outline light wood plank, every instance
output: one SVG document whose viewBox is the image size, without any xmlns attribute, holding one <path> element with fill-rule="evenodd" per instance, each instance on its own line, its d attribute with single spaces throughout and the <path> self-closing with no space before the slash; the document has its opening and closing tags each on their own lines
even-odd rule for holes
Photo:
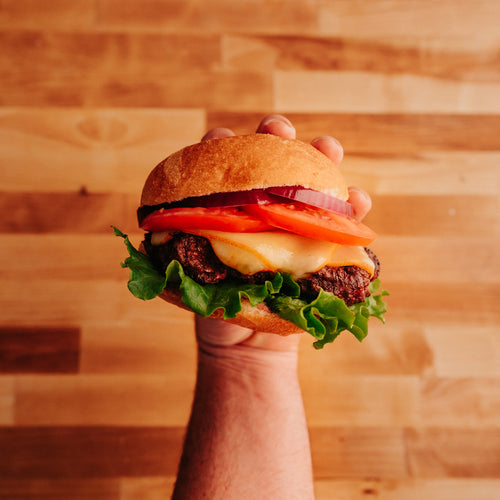
<svg viewBox="0 0 500 500">
<path fill-rule="evenodd" d="M 435 282 L 431 292 L 428 285 L 415 284 L 410 287 L 406 284 L 396 283 L 385 280 L 384 285 L 392 294 L 386 299 L 389 304 L 389 311 L 386 316 L 389 322 L 393 318 L 397 320 L 413 321 L 418 324 L 426 324 L 431 326 L 454 327 L 459 321 L 464 328 L 479 328 L 493 324 L 500 320 L 500 312 L 496 306 L 500 295 L 500 286 L 496 284 L 485 284 L 469 283 L 445 285 Z M 467 293 L 460 293 L 461 290 L 467 290 Z"/>
<path fill-rule="evenodd" d="M 498 15 L 498 5 L 488 0 L 482 0 L 475 2 L 462 2 L 458 4 L 452 0 L 441 1 L 438 5 L 432 0 L 417 1 L 413 0 L 403 2 L 378 0 L 370 2 L 343 0 L 335 2 L 321 0 L 319 22 L 321 32 L 351 38 L 383 40 L 392 39 L 401 44 L 419 42 L 425 46 L 447 48 L 451 47 L 490 46 L 499 41 L 495 20 Z"/>
<path fill-rule="evenodd" d="M 4 259 L 9 262 L 9 266 L 0 270 L 0 276 L 4 279 L 14 279 L 21 274 L 37 276 L 38 280 L 54 279 L 83 280 L 102 280 L 106 279 L 119 281 L 125 284 L 128 278 L 128 270 L 122 268 L 120 264 L 128 256 L 122 239 L 114 236 L 109 227 L 108 234 L 99 235 L 61 234 L 0 234 L 0 259 Z M 140 243 L 141 235 L 129 235 L 137 247 Z M 37 258 L 33 259 L 33 248 L 37 248 Z M 53 258 L 58 255 L 57 261 Z"/>
<path fill-rule="evenodd" d="M 381 279 L 393 282 L 408 283 L 425 283 L 429 286 L 437 282 L 444 284 L 483 283 L 496 284 L 500 275 L 500 264 L 495 256 L 500 244 L 500 238 L 495 235 L 482 237 L 456 236 L 394 236 L 382 235 L 370 246 L 381 260 Z M 472 256 L 475 265 L 470 265 Z M 374 223 L 372 227 L 378 227 Z"/>
<path fill-rule="evenodd" d="M 420 403 L 418 378 L 414 377 L 394 376 L 366 376 L 362 377 L 348 376 L 336 377 L 334 369 L 320 369 L 315 366 L 309 369 L 307 375 L 302 377 L 303 396 L 309 425 L 316 426 L 348 426 L 352 429 L 362 427 L 368 424 L 378 429 L 417 425 L 420 420 Z"/>
<path fill-rule="evenodd" d="M 20 110 L 3 111 L 0 121 L 0 137 L 13 148 L 0 150 L 0 159 L 13 167 L 0 170 L 1 190 L 78 191 L 84 185 L 89 192 L 100 191 L 128 192 L 137 196 L 148 173 L 158 161 L 172 152 L 200 139 L 206 127 L 203 112 L 194 110 L 104 110 L 85 113 L 81 110 L 50 110 L 51 120 L 47 120 L 44 110 Z M 392 129 L 388 117 L 379 117 L 379 127 L 361 122 L 355 130 L 356 117 L 332 117 L 328 123 L 302 124 L 300 118 L 296 120 L 301 138 L 307 139 L 308 127 L 314 128 L 317 134 L 324 132 L 339 136 L 346 151 L 343 169 L 351 184 L 361 185 L 371 192 L 383 194 L 397 192 L 411 194 L 494 194 L 500 175 L 495 167 L 499 160 L 499 154 L 491 151 L 434 153 L 428 149 L 451 148 L 442 140 L 450 133 L 445 124 L 427 120 L 427 127 L 433 127 L 441 140 L 441 144 L 432 145 L 422 137 L 414 147 L 419 156 L 390 158 L 372 155 L 388 149 L 401 148 L 404 143 L 415 142 L 421 131 L 418 119 L 404 125 L 407 130 L 406 137 L 402 135 L 403 122 L 397 132 L 398 119 Z M 226 125 L 247 133 L 253 131 L 261 116 L 236 117 L 229 114 L 209 117 L 209 127 Z M 463 136 L 462 149 L 476 148 L 485 142 L 484 130 L 470 117 L 460 120 L 464 129 L 474 128 L 468 136 Z M 500 147 L 497 140 L 492 137 L 489 144 L 484 144 L 484 149 Z M 391 127 L 386 136 L 379 132 L 386 127 Z M 38 167 L 35 176 L 32 171 L 34 162 Z M 121 177 L 120 182 L 115 182 L 119 172 Z M 417 175 L 420 182 L 413 182 Z M 121 132 L 122 137 L 114 137 Z"/>
<path fill-rule="evenodd" d="M 412 375 L 422 376 L 434 368 L 434 348 L 426 336 L 425 324 L 412 321 L 400 321 L 392 317 L 390 322 L 385 325 L 376 320 L 371 320 L 369 326 L 369 334 L 361 343 L 353 336 L 347 333 L 343 333 L 335 340 L 334 344 L 327 346 L 321 351 L 316 351 L 311 344 L 312 338 L 305 334 L 302 340 L 299 361 L 299 373 L 312 385 L 319 375 L 327 381 L 323 384 L 328 386 L 330 379 L 336 379 L 341 383 L 353 376 L 391 375 L 394 377 Z M 311 377 L 310 370 L 314 372 L 317 376 Z M 391 378 L 386 382 L 389 386 Z"/>
<path fill-rule="evenodd" d="M 78 324 L 104 324 L 115 321 L 123 322 L 141 319 L 149 315 L 154 316 L 165 325 L 173 323 L 180 332 L 191 326 L 191 314 L 159 299 L 144 302 L 135 298 L 126 288 L 126 277 L 123 282 L 99 281 L 54 280 L 34 281 L 30 286 L 29 297 L 20 302 L 17 297 L 26 295 L 26 286 L 16 280 L 4 280 L 4 287 L 0 293 L 0 301 L 3 311 L 0 321 L 0 325 L 8 326 L 14 324 L 21 326 L 32 326 L 34 323 L 39 326 L 64 326 Z"/>
<path fill-rule="evenodd" d="M 0 375 L 0 426 L 6 426 L 14 424 L 14 408 L 15 402 L 14 379 L 12 376 L 4 375 Z"/>
<path fill-rule="evenodd" d="M 425 429 L 406 429 L 405 434 L 407 446 L 409 471 L 412 477 L 429 478 L 483 478 L 487 479 L 498 478 L 500 467 L 500 433 L 498 429 L 453 429 L 441 427 Z"/>
<path fill-rule="evenodd" d="M 29 326 L 35 321 L 40 325 L 60 325 L 92 323 L 105 323 L 111 321 L 128 321 L 154 315 L 166 322 L 174 318 L 181 320 L 176 326 L 181 331 L 189 325 L 183 321 L 192 318 L 190 314 L 158 299 L 144 302 L 134 298 L 122 283 L 106 281 L 94 281 L 48 280 L 39 283 L 35 282 L 30 288 L 32 300 L 21 303 L 15 298 L 24 294 L 24 284 L 14 280 L 4 280 L 5 289 L 0 294 L 0 301 L 4 306 L 4 313 L 0 319 L 0 325 L 16 324 Z M 388 321 L 393 318 L 397 321 L 415 319 L 415 310 L 419 311 L 419 322 L 430 324 L 448 324 L 450 311 L 463 310 L 467 312 L 460 317 L 463 324 L 471 326 L 486 325 L 490 322 L 499 321 L 500 311 L 495 307 L 500 291 L 498 284 L 467 284 L 469 295 L 457 294 L 458 284 L 446 285 L 436 284 L 431 294 L 427 285 L 416 284 L 410 289 L 404 285 L 385 280 L 384 285 L 392 294 L 387 300 L 389 304 Z M 26 310 L 31 311 L 28 317 Z"/>
<path fill-rule="evenodd" d="M 148 478 L 126 478 L 121 480 L 120 485 L 121 486 L 120 493 L 120 500 L 164 500 L 171 497 L 175 482 L 175 477 L 169 476 L 170 477 Z"/>
<path fill-rule="evenodd" d="M 422 381 L 422 419 L 426 426 L 469 429 L 494 428 L 500 429 L 500 378 L 494 378 L 438 378 L 430 377 Z"/>
<path fill-rule="evenodd" d="M 77 192 L 84 187 L 87 192 L 129 192 L 139 199 L 141 189 L 147 175 L 159 161 L 180 148 L 198 141 L 205 132 L 205 113 L 199 109 L 91 109 L 77 108 L 67 109 L 13 108 L 0 108 L 0 141 L 12 147 L 0 149 L 0 162 L 11 167 L 0 169 L 0 187 L 2 191 Z"/>
<path fill-rule="evenodd" d="M 362 112 L 381 113 L 465 113 L 498 114 L 500 110 L 500 104 L 495 98 L 500 92 L 500 84 L 493 82 L 456 82 L 427 77 L 408 75 L 386 75 L 352 71 L 337 72 L 331 71 L 276 71 L 274 75 L 275 107 L 282 112 L 317 112 L 358 113 Z"/>
<path fill-rule="evenodd" d="M 460 235 L 472 238 L 491 237 L 496 238 L 500 233 L 500 214 L 497 196 L 414 196 L 394 194 L 385 196 L 372 195 L 373 207 L 364 221 L 382 235 L 427 236 L 456 237 Z"/>
<path fill-rule="evenodd" d="M 421 151 L 416 153 L 413 157 L 390 157 L 384 155 L 377 158 L 374 154 L 356 155 L 351 155 L 347 152 L 342 164 L 342 169 L 348 184 L 362 187 L 370 193 L 375 194 L 391 194 L 447 196 L 496 195 L 500 181 L 500 172 L 494 167 L 500 163 L 500 154 L 495 151 L 474 152 L 466 150 L 467 146 L 464 141 L 463 147 L 464 151 L 431 152 L 426 145 L 421 145 Z"/>
<path fill-rule="evenodd" d="M 500 341 L 496 322 L 471 325 L 465 324 L 461 321 L 465 316 L 459 315 L 454 323 L 444 325 L 434 324 L 427 327 L 425 334 L 427 341 L 431 347 L 434 355 L 434 371 L 438 377 L 451 378 L 500 377 Z"/>
<path fill-rule="evenodd" d="M 141 320 L 134 320 L 125 325 L 112 323 L 96 325 L 89 325 L 83 328 L 81 341 L 80 368 L 80 373 L 97 374 L 166 374 L 173 384 L 179 383 L 184 386 L 187 380 L 192 382 L 192 377 L 196 367 L 196 349 L 194 332 L 193 315 L 186 313 L 166 322 L 162 320 L 158 321 L 153 317 L 145 317 Z M 175 327 L 176 320 L 184 325 L 183 331 L 176 333 L 172 331 Z"/>
<path fill-rule="evenodd" d="M 500 275 L 500 265 L 495 256 L 496 250 L 500 244 L 500 237 L 481 237 L 475 238 L 455 236 L 447 237 L 445 243 L 441 236 L 394 236 L 382 235 L 370 246 L 381 260 L 381 280 L 391 282 L 429 284 L 438 281 L 443 284 L 471 282 L 479 284 L 496 284 Z M 9 267 L 0 270 L 0 276 L 4 279 L 14 279 L 22 273 L 36 275 L 38 279 L 79 280 L 107 279 L 126 283 L 129 275 L 127 269 L 123 269 L 120 265 L 128 255 L 121 238 L 116 238 L 109 229 L 108 235 L 50 234 L 37 235 L 25 234 L 0 234 L 0 259 L 9 263 Z M 140 243 L 144 235 L 133 233 L 129 235 L 136 248 Z M 471 255 L 474 255 L 475 266 L 469 266 Z M 37 248 L 37 259 L 33 259 L 33 248 Z M 58 262 L 54 261 L 54 255 L 60 255 Z"/>
<path fill-rule="evenodd" d="M 392 307 L 387 315 L 389 320 L 386 325 L 374 320 L 370 321 L 370 333 L 361 343 L 351 335 L 344 333 L 331 345 L 318 352 L 311 345 L 310 338 L 306 335 L 302 338 L 299 362 L 299 369 L 302 376 L 309 378 L 309 373 L 313 366 L 316 373 L 326 374 L 327 379 L 340 376 L 342 381 L 346 375 L 418 375 L 424 379 L 431 374 L 436 377 L 447 379 L 472 380 L 474 385 L 476 377 L 490 379 L 494 381 L 500 376 L 500 342 L 495 325 L 480 326 L 468 323 L 468 315 L 463 314 L 457 318 L 455 323 L 448 321 L 441 324 L 434 322 L 425 323 L 425 317 L 417 320 L 411 315 L 406 321 L 394 317 Z"/>
<path fill-rule="evenodd" d="M 316 500 L 364 500 L 375 497 L 379 500 L 439 500 L 469 500 L 473 498 L 477 500 L 491 500 L 497 497 L 500 492 L 500 481 L 496 480 L 474 479 L 444 479 L 369 479 L 357 481 L 353 480 L 315 480 L 315 486 Z"/>
<path fill-rule="evenodd" d="M 328 427 L 310 427 L 310 433 L 313 463 L 316 478 L 382 477 L 387 478 L 408 478 L 403 435 L 401 430 L 394 428 L 358 428 L 326 426 Z"/>
<path fill-rule="evenodd" d="M 431 500 L 468 500 L 472 497 L 478 500 L 490 500 L 497 497 L 500 490 L 499 480 L 471 479 L 432 479 L 424 480 L 378 479 L 355 480 L 337 479 L 333 480 L 315 479 L 315 491 L 317 500 L 365 500 L 375 495 L 381 500 L 420 500 L 424 498 Z M 0 499 L 11 500 L 13 494 L 21 495 L 25 500 L 60 500 L 67 499 L 69 495 L 76 500 L 118 500 L 163 500 L 170 497 L 174 485 L 175 477 L 153 478 L 95 479 L 62 479 L 44 480 L 40 479 L 20 480 L 0 479 Z"/>
<path fill-rule="evenodd" d="M 16 377 L 15 388 L 16 399 L 15 410 L 15 425 L 94 426 L 131 426 L 144 427 L 167 426 L 184 426 L 188 420 L 194 383 L 194 369 L 184 377 L 172 377 L 156 375 L 105 375 L 51 376 L 35 377 L 27 375 Z"/>
</svg>

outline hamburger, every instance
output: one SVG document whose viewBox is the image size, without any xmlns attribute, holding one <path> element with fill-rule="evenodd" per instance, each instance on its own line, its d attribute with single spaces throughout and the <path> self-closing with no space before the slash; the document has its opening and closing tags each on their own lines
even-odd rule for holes
<svg viewBox="0 0 500 500">
<path fill-rule="evenodd" d="M 347 329 L 360 341 L 368 334 L 368 320 L 372 315 L 383 321 L 386 308 L 383 297 L 387 292 L 380 289 L 380 262 L 367 247 L 377 236 L 370 228 L 353 218 L 346 185 L 339 169 L 332 161 L 312 146 L 301 141 L 265 134 L 253 134 L 209 140 L 183 148 L 160 162 L 150 173 L 143 188 L 140 206 L 137 211 L 139 226 L 146 232 L 138 251 L 124 233 L 114 227 L 115 234 L 124 238 L 129 254 L 122 266 L 130 269 L 129 289 L 136 297 L 146 300 L 159 296 L 167 301 L 206 317 L 218 318 L 255 330 L 283 335 L 307 331 L 315 338 L 314 347 L 321 348 Z"/>
</svg>

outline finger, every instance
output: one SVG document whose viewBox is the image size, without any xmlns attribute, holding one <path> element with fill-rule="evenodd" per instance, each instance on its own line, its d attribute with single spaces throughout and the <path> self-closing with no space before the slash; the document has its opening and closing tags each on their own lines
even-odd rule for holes
<svg viewBox="0 0 500 500">
<path fill-rule="evenodd" d="M 367 214 L 370 210 L 372 206 L 372 202 L 370 197 L 368 193 L 362 189 L 357 187 L 349 187 L 349 196 L 348 201 L 351 205 L 353 210 L 353 217 L 358 220 L 362 220 Z"/>
<path fill-rule="evenodd" d="M 372 205 L 371 199 L 367 192 L 358 187 L 349 187 L 349 197 L 348 201 L 352 204 L 354 218 L 361 220 L 365 217 L 370 210 Z M 328 157 L 338 166 L 341 162 L 343 158 L 343 149 L 338 140 L 330 136 L 321 136 L 313 140 L 311 144 Z"/>
<path fill-rule="evenodd" d="M 257 129 L 257 133 L 263 133 L 275 135 L 285 138 L 290 139 L 296 139 L 296 131 L 292 124 L 288 119 L 281 115 L 275 114 L 270 114 L 263 118 L 259 125 Z"/>
<path fill-rule="evenodd" d="M 219 127 L 220 128 L 215 128 L 209 131 L 203 136 L 202 141 L 204 141 L 212 139 L 217 139 L 227 137 L 235 136 L 235 133 L 231 130 L 227 128 Z"/>
<path fill-rule="evenodd" d="M 341 162 L 343 158 L 343 149 L 339 141 L 334 138 L 330 136 L 321 136 L 314 139 L 311 143 L 314 147 L 327 156 L 334 164 L 338 166 Z"/>
</svg>

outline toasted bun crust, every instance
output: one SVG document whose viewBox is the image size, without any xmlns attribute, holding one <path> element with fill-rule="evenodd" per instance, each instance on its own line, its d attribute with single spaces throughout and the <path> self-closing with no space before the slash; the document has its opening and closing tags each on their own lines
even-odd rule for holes
<svg viewBox="0 0 500 500">
<path fill-rule="evenodd" d="M 295 325 L 283 319 L 279 316 L 271 311 L 266 305 L 262 303 L 253 308 L 247 300 L 242 300 L 242 309 L 236 318 L 227 319 L 228 322 L 257 331 L 285 336 L 292 334 L 304 333 L 304 331 Z M 182 302 L 180 289 L 170 286 L 165 288 L 160 297 L 168 302 L 190 311 Z M 211 317 L 215 319 L 222 319 L 222 310 L 216 310 Z"/>
<path fill-rule="evenodd" d="M 320 191 L 344 200 L 348 198 L 347 187 L 340 171 L 331 160 L 312 146 L 298 140 L 286 139 L 268 134 L 252 134 L 204 141 L 185 148 L 171 155 L 154 168 L 147 179 L 142 192 L 141 205 L 155 205 L 177 201 L 193 196 L 201 196 L 219 192 L 227 192 L 281 186 L 299 185 Z"/>
</svg>

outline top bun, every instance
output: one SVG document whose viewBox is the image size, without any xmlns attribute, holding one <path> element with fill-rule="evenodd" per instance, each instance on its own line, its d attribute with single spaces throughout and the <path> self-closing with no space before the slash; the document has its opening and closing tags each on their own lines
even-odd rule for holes
<svg viewBox="0 0 500 500">
<path fill-rule="evenodd" d="M 326 156 L 310 145 L 298 140 L 283 138 L 268 134 L 253 134 L 204 141 L 182 149 L 172 154 L 155 167 L 148 177 L 144 186 L 141 199 L 141 205 L 156 205 L 178 201 L 194 196 L 201 196 L 221 192 L 230 192 L 281 186 L 292 186 L 297 185 L 323 192 L 346 201 L 348 197 L 347 187 L 338 167 Z"/>
</svg>

